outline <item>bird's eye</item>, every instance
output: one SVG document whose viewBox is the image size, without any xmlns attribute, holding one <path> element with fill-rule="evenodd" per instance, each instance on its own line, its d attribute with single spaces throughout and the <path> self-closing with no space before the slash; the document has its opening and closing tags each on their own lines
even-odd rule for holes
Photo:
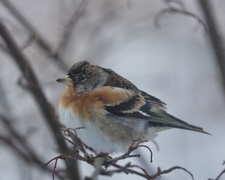
<svg viewBox="0 0 225 180">
<path fill-rule="evenodd" d="M 84 74 L 83 74 L 79 76 L 78 79 L 80 82 L 83 82 L 87 80 L 87 76 Z"/>
<path fill-rule="evenodd" d="M 78 74 L 74 71 L 72 71 L 68 73 L 70 74 L 69 75 L 73 77 L 74 77 Z"/>
</svg>

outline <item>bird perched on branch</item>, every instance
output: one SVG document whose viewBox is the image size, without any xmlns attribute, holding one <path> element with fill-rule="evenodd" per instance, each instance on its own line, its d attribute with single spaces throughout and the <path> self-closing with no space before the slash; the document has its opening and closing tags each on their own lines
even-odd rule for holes
<svg viewBox="0 0 225 180">
<path fill-rule="evenodd" d="M 84 127 L 84 129 L 77 130 L 77 135 L 89 146 L 96 150 L 104 153 L 121 152 L 126 151 L 131 144 L 133 140 L 141 139 L 144 140 L 152 140 L 156 137 L 158 132 L 172 128 L 176 128 L 194 131 L 209 134 L 201 128 L 187 123 L 167 113 L 165 109 L 165 104 L 161 100 L 138 89 L 135 85 L 112 70 L 93 65 L 86 61 L 81 61 L 74 64 L 69 70 L 67 75 L 63 78 L 57 79 L 57 81 L 66 85 L 66 88 L 61 97 L 59 104 L 59 113 L 60 117 L 68 128 L 75 128 Z"/>
</svg>

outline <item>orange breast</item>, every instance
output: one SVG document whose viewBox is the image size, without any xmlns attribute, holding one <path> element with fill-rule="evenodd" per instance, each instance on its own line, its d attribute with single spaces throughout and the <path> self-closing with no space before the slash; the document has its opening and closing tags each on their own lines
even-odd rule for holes
<svg viewBox="0 0 225 180">
<path fill-rule="evenodd" d="M 106 112 L 104 108 L 105 105 L 112 105 L 112 106 L 128 100 L 132 96 L 132 92 L 118 88 L 104 87 L 101 88 L 96 91 L 89 93 L 82 94 L 78 94 L 74 91 L 73 87 L 67 87 L 62 96 L 60 100 L 60 105 L 61 105 L 65 108 L 70 108 L 79 116 L 84 119 L 93 119 L 93 117 L 99 116 L 103 116 L 107 113 Z"/>
<path fill-rule="evenodd" d="M 76 115 L 83 119 L 91 119 L 91 118 L 94 114 L 92 113 L 99 111 L 99 113 L 104 113 L 103 111 L 102 104 L 99 102 L 93 97 L 88 94 L 90 93 L 84 94 L 78 94 L 74 91 L 73 87 L 67 87 L 62 96 L 60 100 L 60 105 L 64 107 L 65 108 L 69 108 L 73 110 Z"/>
</svg>

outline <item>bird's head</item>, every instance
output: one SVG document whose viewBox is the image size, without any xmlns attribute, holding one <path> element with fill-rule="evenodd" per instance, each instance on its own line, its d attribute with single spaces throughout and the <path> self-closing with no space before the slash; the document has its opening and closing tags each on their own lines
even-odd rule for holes
<svg viewBox="0 0 225 180">
<path fill-rule="evenodd" d="M 67 74 L 68 75 L 63 78 L 58 79 L 55 81 L 65 84 L 66 86 L 70 86 L 74 87 L 75 91 L 80 94 L 82 93 L 86 93 L 91 92 L 95 90 L 104 85 L 107 79 L 108 75 L 108 73 L 104 71 L 104 69 L 98 66 L 95 66 L 91 64 L 87 61 L 81 61 L 76 63 L 69 69 L 69 70 Z"/>
</svg>

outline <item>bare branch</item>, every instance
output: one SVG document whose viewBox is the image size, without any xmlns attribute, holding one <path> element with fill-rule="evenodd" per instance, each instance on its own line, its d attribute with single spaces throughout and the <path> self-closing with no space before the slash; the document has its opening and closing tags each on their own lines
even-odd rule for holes
<svg viewBox="0 0 225 180">
<path fill-rule="evenodd" d="M 0 117 L 7 130 L 9 131 L 9 135 L 6 137 L 2 135 L 0 135 L 0 141 L 4 142 L 7 145 L 17 154 L 25 161 L 36 166 L 36 167 L 41 168 L 41 169 L 46 171 L 51 172 L 51 169 L 49 168 L 39 166 L 43 163 L 42 162 L 38 156 L 36 155 L 27 142 L 26 139 L 21 136 L 12 125 L 10 120 L 6 117 L 4 115 L 0 114 Z M 63 179 L 66 177 L 62 177 L 58 172 L 54 173 L 61 179 Z"/>
<path fill-rule="evenodd" d="M 117 168 L 118 169 L 110 170 L 102 170 L 100 174 L 102 175 L 111 176 L 115 173 L 122 173 L 129 174 L 133 174 L 137 175 L 146 179 L 150 179 L 152 178 L 148 178 L 148 174 L 144 173 L 142 173 L 138 171 L 131 169 L 131 168 L 135 167 L 129 163 L 131 162 L 127 163 L 127 164 L 123 166 L 116 164 L 112 164 L 112 166 Z M 138 167 L 136 166 L 135 166 L 136 168 Z"/>
<path fill-rule="evenodd" d="M 59 159 L 67 160 L 66 159 L 66 157 L 61 155 L 60 155 L 58 156 L 57 156 L 48 161 L 47 163 L 43 164 L 42 165 L 46 167 L 53 161 L 55 161 L 54 166 L 52 172 L 52 180 L 54 180 L 54 179 L 56 172 L 57 163 Z"/>
<path fill-rule="evenodd" d="M 223 175 L 224 173 L 225 175 L 225 169 L 214 179 L 209 178 L 208 180 L 220 180 L 220 179 Z"/>
<path fill-rule="evenodd" d="M 210 37 L 211 42 L 216 58 L 217 63 L 220 69 L 221 74 L 222 78 L 220 79 L 222 79 L 224 91 L 225 91 L 225 46 L 223 41 L 220 35 L 215 18 L 212 8 L 212 2 L 211 4 L 209 0 L 198 0 L 198 1 L 203 12 L 208 25 Z"/>
<path fill-rule="evenodd" d="M 22 51 L 26 49 L 27 47 L 31 45 L 31 44 L 35 39 L 36 38 L 34 34 L 30 35 L 29 37 L 20 48 Z"/>
<path fill-rule="evenodd" d="M 21 71 L 28 84 L 29 90 L 38 104 L 43 116 L 51 129 L 54 135 L 54 137 L 58 145 L 60 152 L 63 153 L 70 154 L 70 152 L 66 144 L 66 143 L 62 137 L 62 134 L 60 130 L 60 126 L 58 122 L 59 122 L 56 115 L 54 111 L 45 97 L 42 91 L 38 81 L 30 65 L 27 60 L 23 55 L 10 35 L 3 23 L 0 20 L 0 34 L 7 45 L 10 52 L 16 64 L 17 64 Z M 79 179 L 77 170 L 76 165 L 74 162 L 66 161 L 67 171 L 68 174 L 71 179 Z"/>
<path fill-rule="evenodd" d="M 20 46 L 21 51 L 25 50 L 28 46 L 30 46 L 32 42 L 33 42 L 35 38 L 34 35 L 30 35 L 28 39 L 23 43 L 21 47 Z M 8 54 L 10 54 L 9 50 L 6 48 L 8 47 L 6 47 L 2 44 L 0 42 L 0 49 L 1 49 L 7 53 Z"/>
<path fill-rule="evenodd" d="M 67 70 L 68 68 L 66 64 L 64 62 L 59 56 L 55 55 L 51 47 L 47 41 L 46 42 L 46 38 L 43 38 L 35 29 L 25 18 L 13 5 L 9 0 L 0 0 L 0 1 L 12 14 L 26 29 L 30 32 L 31 36 L 34 36 L 37 43 L 47 55 L 51 57 L 53 61 L 54 62 L 61 68 L 64 70 Z"/>
<path fill-rule="evenodd" d="M 219 180 L 222 176 L 224 173 L 225 175 L 225 168 L 218 176 L 215 180 Z"/>
<path fill-rule="evenodd" d="M 160 26 L 159 22 L 162 17 L 163 16 L 168 13 L 178 14 L 182 14 L 188 16 L 193 17 L 198 23 L 204 27 L 205 32 L 208 32 L 208 29 L 206 25 L 198 16 L 193 13 L 190 12 L 183 9 L 179 9 L 172 7 L 168 7 L 170 8 L 165 8 L 160 11 L 155 17 L 154 19 L 154 23 L 156 27 L 160 27 Z"/>
<path fill-rule="evenodd" d="M 34 152 L 30 147 L 27 142 L 26 139 L 23 138 L 16 130 L 12 125 L 10 120 L 6 117 L 4 115 L 0 114 L 0 117 L 2 121 L 6 128 L 7 129 L 9 130 L 11 136 L 12 134 L 13 138 L 13 139 L 17 141 L 23 148 L 24 149 L 26 150 L 34 161 L 40 164 L 41 162 L 38 157 L 34 154 Z"/>
<path fill-rule="evenodd" d="M 123 154 L 122 155 L 112 159 L 105 161 L 105 164 L 103 165 L 108 166 L 110 164 L 115 163 L 120 160 L 134 157 L 140 157 L 140 155 L 139 154 L 131 155 L 132 152 L 137 149 L 141 147 L 144 147 L 148 149 L 151 155 L 150 158 L 150 162 L 152 162 L 152 158 L 153 154 L 150 148 L 144 145 L 141 145 L 141 143 L 147 142 L 146 140 L 142 141 L 144 140 L 137 140 L 132 142 L 134 143 L 129 147 L 128 151 Z"/>
<path fill-rule="evenodd" d="M 151 176 L 152 179 L 156 179 L 155 178 L 160 176 L 164 174 L 167 174 L 175 170 L 179 170 L 179 169 L 184 171 L 190 175 L 192 179 L 193 180 L 194 180 L 194 177 L 192 173 L 184 168 L 179 166 L 176 166 L 172 167 L 166 170 L 161 171 L 160 167 L 159 169 L 158 167 L 158 171 L 155 175 Z"/>
<path fill-rule="evenodd" d="M 223 175 L 224 173 L 225 175 L 225 169 L 223 169 L 221 173 L 214 179 L 209 178 L 208 180 L 220 180 L 220 179 Z M 225 161 L 223 161 L 222 165 L 225 165 Z"/>
<path fill-rule="evenodd" d="M 80 129 L 80 128 L 76 129 L 72 129 L 70 128 L 63 131 L 67 133 L 66 136 L 70 138 L 69 142 L 73 145 L 74 145 L 74 152 L 73 156 L 58 156 L 50 160 L 46 165 L 50 162 L 54 160 L 62 159 L 66 160 L 66 161 L 70 159 L 73 160 L 80 160 L 85 162 L 95 167 L 95 171 L 93 172 L 91 177 L 87 177 L 84 179 L 88 180 L 92 179 L 97 179 L 97 175 L 111 176 L 116 173 L 134 174 L 149 180 L 151 179 L 155 179 L 160 176 L 171 172 L 175 170 L 180 169 L 186 172 L 194 179 L 193 175 L 183 167 L 175 166 L 169 169 L 161 171 L 159 167 L 157 173 L 153 174 L 155 175 L 150 175 L 147 171 L 147 170 L 140 166 L 131 164 L 130 162 L 123 166 L 118 164 L 119 160 L 127 159 L 133 157 L 141 157 L 139 156 L 141 155 L 137 154 L 132 155 L 131 152 L 141 147 L 146 147 L 144 148 L 151 149 L 140 143 L 146 142 L 139 139 L 138 140 L 134 140 L 132 144 L 129 148 L 128 151 L 121 155 L 117 157 L 113 158 L 108 155 L 109 154 L 100 153 L 95 155 L 95 156 L 91 154 L 92 153 L 96 153 L 91 149 L 93 148 L 87 146 L 77 135 L 76 131 Z M 91 153 L 88 151 L 86 150 L 91 150 Z M 53 170 L 53 172 L 56 167 L 56 165 Z M 108 168 L 111 167 L 109 171 Z M 152 154 L 151 150 L 150 151 Z"/>
<path fill-rule="evenodd" d="M 62 37 L 56 52 L 55 55 L 58 56 L 62 57 L 63 54 L 67 46 L 73 31 L 73 30 L 78 23 L 80 19 L 84 14 L 89 0 L 82 0 L 78 5 L 74 13 L 65 26 L 65 30 Z"/>
<path fill-rule="evenodd" d="M 8 47 L 6 47 L 2 44 L 0 42 L 0 49 L 1 49 L 7 53 L 9 54 L 9 52 L 7 48 Z"/>
</svg>

